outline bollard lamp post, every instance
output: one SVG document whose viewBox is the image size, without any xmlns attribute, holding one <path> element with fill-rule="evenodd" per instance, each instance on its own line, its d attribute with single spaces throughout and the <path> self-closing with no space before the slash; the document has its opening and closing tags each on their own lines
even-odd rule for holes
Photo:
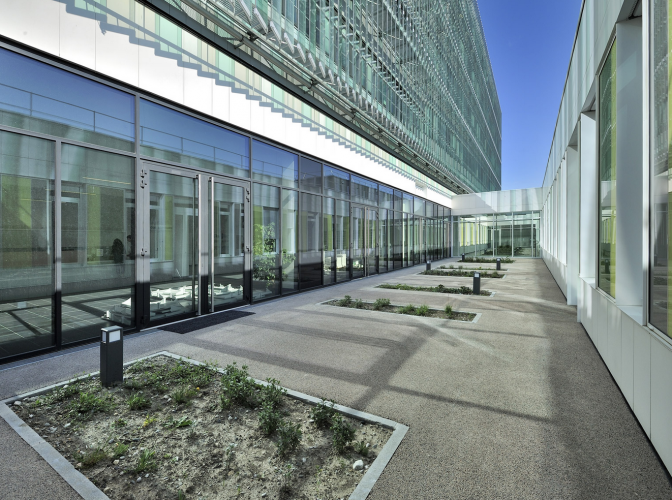
<svg viewBox="0 0 672 500">
<path fill-rule="evenodd" d="M 117 326 L 106 327 L 101 329 L 100 360 L 100 372 L 101 384 L 107 388 L 117 383 L 123 382 L 123 331 L 121 327 Z"/>
<path fill-rule="evenodd" d="M 431 260 L 427 260 L 426 263 L 426 271 L 430 271 L 432 269 L 431 264 Z"/>
<path fill-rule="evenodd" d="M 475 272 L 473 276 L 473 295 L 480 295 L 481 291 L 480 290 L 480 274 L 479 272 Z"/>
<path fill-rule="evenodd" d="M 501 270 L 501 258 L 497 258 L 496 261 L 496 270 Z"/>
</svg>

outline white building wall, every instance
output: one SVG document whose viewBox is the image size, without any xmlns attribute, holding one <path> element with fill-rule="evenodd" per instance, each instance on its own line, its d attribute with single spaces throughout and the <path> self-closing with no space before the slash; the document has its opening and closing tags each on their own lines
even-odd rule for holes
<svg viewBox="0 0 672 500">
<path fill-rule="evenodd" d="M 672 471 L 672 428 L 669 417 L 672 413 L 672 340 L 648 324 L 647 294 L 649 242 L 648 213 L 649 208 L 648 143 L 648 16 L 649 2 L 643 1 L 643 17 L 630 19 L 636 5 L 636 0 L 585 0 L 577 33 L 543 185 L 542 239 L 542 257 L 570 304 L 577 305 L 577 320 L 581 322 L 668 471 Z M 615 300 L 597 287 L 599 201 L 598 196 L 598 123 L 594 104 L 598 82 L 598 71 L 614 36 L 617 44 L 617 107 L 618 111 L 617 166 L 617 288 Z"/>
</svg>

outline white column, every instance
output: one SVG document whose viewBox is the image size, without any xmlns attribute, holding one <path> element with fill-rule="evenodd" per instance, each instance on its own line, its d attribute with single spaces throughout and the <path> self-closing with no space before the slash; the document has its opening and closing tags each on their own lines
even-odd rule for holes
<svg viewBox="0 0 672 500">
<path fill-rule="evenodd" d="M 597 151 L 596 144 L 597 136 L 595 111 L 582 113 L 580 124 L 580 143 L 579 147 L 580 165 L 580 199 L 579 222 L 580 231 L 579 276 L 594 286 L 594 282 L 596 275 L 597 229 L 598 211 L 597 186 Z"/>
<path fill-rule="evenodd" d="M 577 300 L 579 285 L 579 256 L 580 254 L 579 241 L 580 171 L 578 147 L 569 146 L 566 153 L 567 157 L 566 166 L 566 229 L 566 257 L 567 305 L 577 305 Z"/>
</svg>

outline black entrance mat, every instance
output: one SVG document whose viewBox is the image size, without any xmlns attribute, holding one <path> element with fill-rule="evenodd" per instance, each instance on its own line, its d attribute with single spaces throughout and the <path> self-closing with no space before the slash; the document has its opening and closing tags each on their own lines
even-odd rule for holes
<svg viewBox="0 0 672 500">
<path fill-rule="evenodd" d="M 157 327 L 163 330 L 180 334 L 184 334 L 241 318 L 255 314 L 256 313 L 250 312 L 233 310 L 204 316 L 174 324 L 161 327 Z"/>
</svg>

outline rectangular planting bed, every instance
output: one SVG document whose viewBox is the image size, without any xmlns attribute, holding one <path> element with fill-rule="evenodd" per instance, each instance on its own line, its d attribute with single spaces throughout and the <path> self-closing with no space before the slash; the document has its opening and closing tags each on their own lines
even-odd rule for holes
<svg viewBox="0 0 672 500">
<path fill-rule="evenodd" d="M 498 258 L 489 258 L 469 257 L 465 257 L 465 259 L 458 262 L 471 263 L 496 263 Z M 515 260 L 508 258 L 500 258 L 500 262 L 503 264 L 510 264 L 515 262 Z"/>
<path fill-rule="evenodd" d="M 446 287 L 440 284 L 436 287 L 426 286 L 418 286 L 403 284 L 382 284 L 375 287 L 377 288 L 397 290 L 408 291 L 415 291 L 466 295 L 473 295 L 473 288 L 465 286 L 455 287 Z M 480 296 L 491 296 L 495 293 L 487 290 L 481 290 Z"/>
<path fill-rule="evenodd" d="M 416 306 L 411 304 L 403 306 L 391 304 L 390 299 L 378 299 L 374 302 L 366 302 L 360 299 L 352 299 L 348 294 L 342 299 L 335 299 L 322 303 L 326 305 L 363 310 L 374 311 L 423 317 L 434 318 L 466 322 L 476 322 L 480 315 L 474 313 L 455 311 L 452 310 L 452 306 L 448 305 L 442 310 L 436 309 L 432 309 L 425 305 Z"/>
<path fill-rule="evenodd" d="M 246 368 L 232 364 L 221 370 L 215 365 L 187 360 L 168 353 L 159 353 L 125 367 L 124 384 L 109 388 L 102 387 L 98 376 L 86 376 L 51 388 L 8 400 L 0 404 L 0 414 L 83 498 L 140 499 L 218 499 L 222 498 L 271 499 L 365 499 L 407 430 L 407 426 L 281 388 L 278 380 L 256 381 L 248 377 Z"/>
<path fill-rule="evenodd" d="M 481 278 L 495 278 L 500 279 L 505 277 L 505 275 L 497 271 L 492 272 L 484 271 L 460 269 L 433 269 L 435 270 L 424 271 L 418 274 L 424 275 L 437 276 L 469 277 L 473 277 L 475 273 L 479 273 Z"/>
</svg>

